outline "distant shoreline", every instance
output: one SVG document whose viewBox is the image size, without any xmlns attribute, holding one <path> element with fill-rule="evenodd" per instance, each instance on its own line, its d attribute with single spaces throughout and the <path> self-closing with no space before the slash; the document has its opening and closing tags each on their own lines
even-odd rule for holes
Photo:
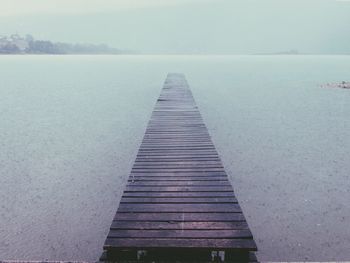
<svg viewBox="0 0 350 263">
<path fill-rule="evenodd" d="M 201 54 L 195 53 L 191 54 L 181 53 L 178 54 L 174 53 L 162 53 L 164 54 L 156 53 L 146 53 L 134 52 L 136 53 L 128 52 L 122 53 L 64 53 L 60 54 L 54 53 L 0 53 L 0 56 L 51 56 L 49 55 L 56 56 L 60 56 L 79 55 L 83 56 L 84 55 L 96 55 L 94 56 L 102 55 L 100 56 L 112 55 L 121 56 L 119 55 L 128 56 L 184 56 L 192 56 L 205 57 L 203 56 L 212 57 L 222 57 L 241 56 L 262 57 L 266 56 L 267 57 L 271 56 L 276 57 L 280 56 L 287 57 L 297 57 L 328 56 L 350 56 L 350 54 L 294 54 L 255 54 Z"/>
<path fill-rule="evenodd" d="M 350 82 L 344 81 L 343 81 L 339 83 L 327 83 L 323 85 L 321 85 L 321 87 L 328 88 L 337 88 L 346 89 L 350 89 Z"/>
<path fill-rule="evenodd" d="M 78 54 L 105 54 L 109 55 L 114 54 L 116 55 L 121 54 L 127 54 L 136 53 L 135 51 L 118 49 L 118 48 L 111 47 L 105 44 L 76 43 L 53 42 L 48 40 L 37 40 L 32 36 L 28 34 L 23 37 L 17 34 L 13 34 L 9 36 L 0 36 L 0 54 L 11 55 L 24 55 L 31 54 L 38 55 L 42 54 L 47 55 L 55 55 Z"/>
<path fill-rule="evenodd" d="M 145 55 L 147 54 L 135 53 L 130 53 L 124 52 L 126 53 L 0 53 L 0 56 L 42 56 L 40 55 L 46 56 L 50 55 L 55 56 L 59 56 L 78 55 L 117 55 Z M 150 55 L 152 55 L 151 53 Z"/>
</svg>

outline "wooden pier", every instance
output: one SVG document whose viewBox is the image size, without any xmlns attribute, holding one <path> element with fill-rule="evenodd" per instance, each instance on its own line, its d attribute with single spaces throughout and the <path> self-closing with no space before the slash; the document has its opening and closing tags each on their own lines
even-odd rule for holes
<svg viewBox="0 0 350 263">
<path fill-rule="evenodd" d="M 249 261 L 250 252 L 258 250 L 220 159 L 196 105 L 185 78 L 183 74 L 169 74 L 154 109 L 120 203 L 104 245 L 106 253 L 106 261 L 136 260 L 153 261 L 219 261 L 242 262 Z"/>
</svg>

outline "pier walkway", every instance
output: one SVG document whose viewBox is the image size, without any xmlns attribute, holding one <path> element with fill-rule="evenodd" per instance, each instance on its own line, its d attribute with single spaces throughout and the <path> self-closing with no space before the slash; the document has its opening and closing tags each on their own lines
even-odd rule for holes
<svg viewBox="0 0 350 263">
<path fill-rule="evenodd" d="M 220 159 L 194 100 L 185 78 L 183 74 L 169 74 L 154 109 L 120 203 L 104 245 L 106 253 L 106 261 L 135 260 L 156 261 L 190 261 L 249 261 L 250 252 L 258 250 Z"/>
</svg>

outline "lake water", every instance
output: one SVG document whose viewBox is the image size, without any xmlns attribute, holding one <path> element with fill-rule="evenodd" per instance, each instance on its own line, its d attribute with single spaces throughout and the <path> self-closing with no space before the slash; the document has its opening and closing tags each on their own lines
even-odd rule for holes
<svg viewBox="0 0 350 263">
<path fill-rule="evenodd" d="M 168 72 L 183 72 L 186 76 L 210 133 L 224 164 L 259 248 L 258 257 L 262 261 L 293 260 L 350 260 L 350 90 L 320 87 L 322 83 L 350 80 L 350 56 L 0 56 L 0 259 L 49 260 L 97 260 L 101 254 L 103 244 L 155 102 Z"/>
</svg>

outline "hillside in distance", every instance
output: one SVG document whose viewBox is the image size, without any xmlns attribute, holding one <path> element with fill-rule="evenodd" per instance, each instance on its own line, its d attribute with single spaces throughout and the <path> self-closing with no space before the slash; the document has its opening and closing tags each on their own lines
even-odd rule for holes
<svg viewBox="0 0 350 263">
<path fill-rule="evenodd" d="M 37 40 L 32 36 L 28 34 L 24 37 L 17 34 L 13 34 L 10 36 L 0 36 L 0 54 L 127 54 L 136 53 L 128 50 L 123 50 L 112 47 L 105 44 L 91 44 L 87 43 L 81 44 L 75 44 L 60 42 L 54 42 L 47 40 Z"/>
</svg>

